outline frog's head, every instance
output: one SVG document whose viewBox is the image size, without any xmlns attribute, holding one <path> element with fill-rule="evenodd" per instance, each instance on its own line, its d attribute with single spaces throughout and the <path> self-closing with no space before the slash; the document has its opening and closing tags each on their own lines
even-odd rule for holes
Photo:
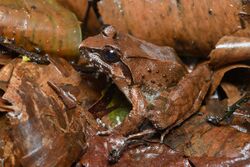
<svg viewBox="0 0 250 167">
<path fill-rule="evenodd" d="M 121 46 L 122 45 L 127 45 L 123 43 L 125 42 L 121 42 L 122 40 L 125 36 L 121 34 L 118 34 L 113 26 L 108 26 L 103 29 L 101 33 L 95 36 L 87 38 L 81 43 L 80 48 L 81 55 L 88 61 L 90 65 L 92 65 L 97 68 L 98 72 L 103 72 L 109 76 L 115 81 L 118 80 L 123 82 L 123 84 L 130 85 L 134 82 L 133 81 L 131 73 L 129 67 L 123 62 L 124 56 L 124 52 Z"/>
</svg>

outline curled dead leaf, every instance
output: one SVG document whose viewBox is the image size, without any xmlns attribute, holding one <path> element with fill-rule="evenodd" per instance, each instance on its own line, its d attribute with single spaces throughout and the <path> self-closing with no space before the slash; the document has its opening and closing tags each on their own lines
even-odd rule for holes
<svg viewBox="0 0 250 167">
<path fill-rule="evenodd" d="M 78 55 L 78 46 L 80 43 L 82 38 L 81 33 L 80 24 L 74 14 L 60 5 L 54 0 L 35 0 L 37 1 L 29 0 L 4 0 L 0 2 L 0 6 L 1 20 L 0 24 L 1 28 L 0 34 L 10 39 L 14 39 L 16 43 L 21 46 L 30 51 L 34 51 L 53 54 L 63 56 L 67 58 L 76 58 Z"/>
<path fill-rule="evenodd" d="M 73 12 L 75 13 L 78 18 L 78 19 L 82 21 L 82 18 L 83 20 L 85 16 L 87 11 L 88 5 L 88 0 L 55 0 L 65 7 L 69 9 Z"/>
<path fill-rule="evenodd" d="M 225 65 L 232 64 L 237 62 L 250 60 L 250 53 L 249 55 L 250 49 L 250 38 L 245 37 L 229 36 L 225 36 L 218 42 L 214 50 L 210 53 L 209 58 L 210 56 L 210 65 L 215 68 L 218 68 Z"/>
<path fill-rule="evenodd" d="M 71 10 L 71 11 L 75 13 L 78 18 L 82 23 L 83 30 L 83 34 L 84 36 L 88 35 L 92 35 L 97 34 L 101 26 L 95 13 L 92 5 L 88 10 L 88 4 L 94 4 L 95 2 L 96 1 L 80 0 L 57 0 L 60 4 Z"/>
<path fill-rule="evenodd" d="M 234 103 L 235 102 L 241 97 L 242 97 L 242 93 L 237 86 L 229 82 L 223 81 L 222 80 L 226 73 L 228 73 L 233 70 L 240 69 L 244 70 L 249 70 L 250 68 L 250 66 L 249 65 L 241 64 L 235 64 L 233 65 L 227 66 L 216 70 L 213 75 L 212 77 L 212 81 L 211 86 L 209 93 L 210 95 L 214 94 L 219 85 L 222 87 L 226 94 L 228 98 L 228 101 L 229 105 Z M 235 76 L 231 76 L 231 79 L 237 77 Z M 245 75 L 245 76 L 247 80 L 247 75 Z M 243 78 L 242 77 L 241 75 L 241 81 Z M 244 84 L 248 84 L 246 83 L 241 83 Z"/>
</svg>

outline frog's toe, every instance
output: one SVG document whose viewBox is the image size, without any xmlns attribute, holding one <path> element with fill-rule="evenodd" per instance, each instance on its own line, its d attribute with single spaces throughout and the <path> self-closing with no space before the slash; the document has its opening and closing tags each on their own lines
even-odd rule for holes
<svg viewBox="0 0 250 167">
<path fill-rule="evenodd" d="M 216 126 L 218 126 L 222 120 L 222 118 L 218 116 L 216 116 L 210 115 L 206 117 L 206 121 Z"/>
<path fill-rule="evenodd" d="M 147 145 L 149 144 L 145 141 L 140 139 L 137 139 L 131 140 L 127 138 L 128 139 L 124 140 L 122 145 L 113 149 L 109 152 L 108 160 L 110 164 L 114 164 L 114 163 L 118 162 L 123 153 L 130 147 L 128 146 L 135 145 Z"/>
<path fill-rule="evenodd" d="M 111 134 L 112 132 L 112 130 L 108 130 L 104 131 L 97 131 L 96 135 L 101 136 L 107 136 Z"/>
</svg>

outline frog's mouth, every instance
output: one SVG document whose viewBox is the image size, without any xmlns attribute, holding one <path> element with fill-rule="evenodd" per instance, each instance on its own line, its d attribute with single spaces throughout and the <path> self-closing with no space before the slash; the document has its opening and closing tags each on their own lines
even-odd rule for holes
<svg viewBox="0 0 250 167">
<path fill-rule="evenodd" d="M 116 63 L 117 67 L 117 68 L 114 67 L 114 63 L 113 65 L 111 65 L 102 60 L 100 55 L 103 54 L 96 49 L 92 49 L 83 47 L 80 49 L 81 55 L 86 60 L 87 60 L 89 64 L 89 66 L 94 67 L 95 67 L 98 72 L 103 73 L 111 79 L 118 78 L 125 80 L 128 84 L 129 85 L 133 84 L 133 78 L 131 73 L 128 67 L 121 61 L 120 61 Z"/>
</svg>

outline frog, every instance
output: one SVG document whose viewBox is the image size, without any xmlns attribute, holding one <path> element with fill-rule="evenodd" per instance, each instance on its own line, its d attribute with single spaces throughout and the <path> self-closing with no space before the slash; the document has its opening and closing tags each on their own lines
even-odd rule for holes
<svg viewBox="0 0 250 167">
<path fill-rule="evenodd" d="M 175 112 L 174 110 L 180 101 L 172 101 L 178 96 L 180 100 L 179 94 L 184 96 L 191 91 L 186 84 L 191 84 L 191 87 L 198 87 L 196 92 L 192 94 L 191 101 L 187 106 L 183 105 L 187 114 L 188 110 L 192 110 L 192 105 L 196 106 L 195 111 L 204 97 L 209 86 L 210 73 L 208 65 L 203 65 L 200 69 L 193 73 L 189 73 L 186 67 L 173 48 L 166 46 L 159 46 L 134 37 L 134 36 L 117 31 L 114 26 L 109 25 L 104 28 L 100 34 L 86 38 L 80 45 L 79 49 L 82 57 L 88 61 L 89 65 L 97 68 L 97 71 L 105 74 L 112 79 L 113 83 L 121 90 L 132 105 L 132 109 L 124 121 L 112 130 L 124 136 L 138 132 L 140 127 L 144 121 L 149 120 L 156 129 L 163 130 L 181 123 L 195 112 L 193 111 L 182 119 L 179 115 L 173 114 L 173 120 L 170 114 Z M 166 111 L 170 108 L 171 112 Z"/>
</svg>

